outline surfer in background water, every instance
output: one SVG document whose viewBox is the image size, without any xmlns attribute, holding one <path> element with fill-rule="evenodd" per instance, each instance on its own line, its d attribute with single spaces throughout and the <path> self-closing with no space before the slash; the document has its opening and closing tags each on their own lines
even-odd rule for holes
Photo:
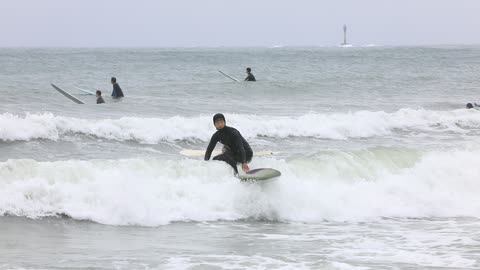
<svg viewBox="0 0 480 270">
<path fill-rule="evenodd" d="M 117 82 L 115 77 L 112 77 L 111 80 L 111 82 L 113 86 L 113 90 L 111 95 L 113 98 L 117 98 L 124 97 L 123 91 L 122 90 Z"/>
<path fill-rule="evenodd" d="M 247 76 L 244 81 L 256 81 L 255 77 L 254 76 L 251 72 L 251 68 L 249 66 L 247 69 L 246 67 Z"/>
<path fill-rule="evenodd" d="M 254 153 L 246 140 L 245 140 L 237 129 L 227 126 L 224 115 L 219 113 L 213 116 L 213 121 L 217 131 L 212 136 L 209 144 L 205 153 L 204 161 L 208 161 L 210 158 L 212 153 L 218 141 L 223 144 L 222 154 L 215 156 L 212 160 L 218 160 L 227 162 L 234 170 L 236 175 L 238 175 L 237 163 L 242 163 L 242 170 L 246 172 L 249 171 L 248 162 L 250 162 Z"/>
<path fill-rule="evenodd" d="M 480 104 L 475 103 L 471 104 L 473 103 L 467 103 L 466 106 L 467 109 L 480 109 Z"/>
<path fill-rule="evenodd" d="M 98 90 L 97 89 L 96 94 L 97 99 L 96 104 L 100 104 L 105 103 L 105 102 L 102 96 L 101 96 L 102 94 L 100 90 Z"/>
</svg>

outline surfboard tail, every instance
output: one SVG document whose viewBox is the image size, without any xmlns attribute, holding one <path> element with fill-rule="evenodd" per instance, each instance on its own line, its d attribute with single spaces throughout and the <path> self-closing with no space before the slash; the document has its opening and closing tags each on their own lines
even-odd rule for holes
<svg viewBox="0 0 480 270">
<path fill-rule="evenodd" d="M 256 168 L 258 169 L 253 169 L 249 171 L 244 174 L 240 174 L 238 177 L 242 180 L 246 181 L 251 180 L 266 180 L 274 178 L 281 176 L 281 172 L 277 170 L 270 168 Z"/>
</svg>

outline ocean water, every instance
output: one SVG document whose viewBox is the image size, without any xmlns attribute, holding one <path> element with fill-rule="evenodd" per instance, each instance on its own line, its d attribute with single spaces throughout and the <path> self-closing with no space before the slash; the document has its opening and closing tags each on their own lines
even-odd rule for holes
<svg viewBox="0 0 480 270">
<path fill-rule="evenodd" d="M 0 269 L 398 269 L 480 269 L 480 111 L 464 109 L 467 102 L 480 102 L 480 46 L 376 47 L 344 48 L 181 48 L 80 49 L 2 48 L 0 54 Z M 204 149 L 215 130 L 211 117 L 218 112 L 225 113 L 227 124 L 240 130 L 255 151 L 273 150 L 274 155 L 253 157 L 250 168 L 270 167 L 282 171 L 282 177 L 261 183 L 239 182 L 227 164 L 179 155 L 181 149 Z M 246 67 L 251 67 L 258 82 L 234 82 L 217 71 L 222 71 L 243 80 Z M 112 75 L 116 77 L 126 96 L 121 100 L 110 99 Z M 49 83 L 54 83 L 84 101 L 85 105 L 76 104 L 53 89 Z M 102 91 L 107 104 L 95 105 L 95 97 L 82 94 L 77 88 Z"/>
</svg>

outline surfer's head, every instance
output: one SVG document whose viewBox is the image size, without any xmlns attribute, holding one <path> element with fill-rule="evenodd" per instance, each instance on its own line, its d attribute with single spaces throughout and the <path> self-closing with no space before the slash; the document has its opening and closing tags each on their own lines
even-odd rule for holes
<svg viewBox="0 0 480 270">
<path fill-rule="evenodd" d="M 97 90 L 96 92 L 96 96 L 98 97 L 102 96 L 100 95 L 102 94 L 100 90 Z"/>
<path fill-rule="evenodd" d="M 472 103 L 467 103 L 466 106 L 467 109 L 472 109 L 473 107 Z"/>
<path fill-rule="evenodd" d="M 111 83 L 114 84 L 112 83 L 116 83 L 116 78 L 114 77 L 111 78 Z"/>
<path fill-rule="evenodd" d="M 251 73 L 251 68 L 249 67 L 246 68 L 247 73 Z"/>
<path fill-rule="evenodd" d="M 224 115 L 220 113 L 218 113 L 213 116 L 213 122 L 218 131 L 220 129 L 221 129 L 225 127 L 226 121 Z"/>
</svg>

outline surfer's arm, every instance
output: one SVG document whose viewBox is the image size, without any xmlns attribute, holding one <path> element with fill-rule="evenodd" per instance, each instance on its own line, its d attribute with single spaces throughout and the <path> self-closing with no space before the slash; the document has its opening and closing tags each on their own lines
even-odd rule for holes
<svg viewBox="0 0 480 270">
<path fill-rule="evenodd" d="M 117 97 L 119 96 L 119 92 L 121 92 L 117 89 L 119 89 L 119 85 L 117 84 L 113 84 L 113 88 L 112 95 L 113 97 Z"/>
<path fill-rule="evenodd" d="M 243 142 L 241 134 L 237 131 L 233 134 L 236 148 L 237 149 L 235 149 L 238 154 L 240 154 L 240 156 L 242 164 L 246 164 L 247 163 L 246 159 L 246 155 L 245 150 L 243 146 Z"/>
<path fill-rule="evenodd" d="M 237 146 L 237 150 L 240 155 L 241 160 L 242 164 L 242 169 L 245 173 L 246 172 L 250 170 L 246 159 L 246 153 L 245 149 L 243 145 L 243 138 L 239 132 L 237 131 L 235 135 L 235 143 Z"/>
<path fill-rule="evenodd" d="M 213 134 L 206 151 L 205 153 L 204 160 L 207 161 L 210 159 L 212 152 L 214 149 L 218 141 L 218 136 L 217 132 Z"/>
</svg>

